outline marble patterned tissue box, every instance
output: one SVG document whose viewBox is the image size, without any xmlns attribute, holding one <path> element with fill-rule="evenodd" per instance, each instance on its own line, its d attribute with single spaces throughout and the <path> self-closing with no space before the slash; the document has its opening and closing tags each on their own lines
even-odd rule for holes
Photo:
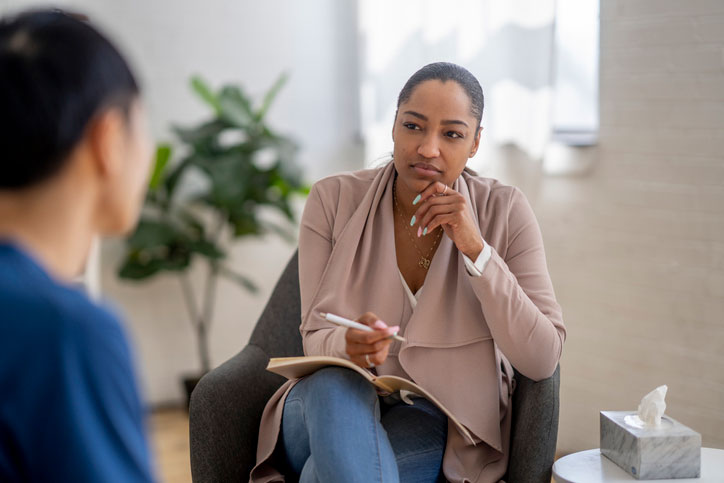
<svg viewBox="0 0 724 483">
<path fill-rule="evenodd" d="M 661 427 L 649 428 L 628 424 L 637 412 L 625 411 L 600 411 L 600 452 L 637 479 L 642 480 L 684 478 L 698 478 L 700 473 L 701 435 L 684 425 L 666 416 L 661 417 Z"/>
</svg>

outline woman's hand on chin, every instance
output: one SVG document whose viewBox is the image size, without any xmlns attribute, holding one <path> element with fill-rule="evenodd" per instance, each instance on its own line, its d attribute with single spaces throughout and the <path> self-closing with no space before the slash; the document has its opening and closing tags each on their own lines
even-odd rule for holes
<svg viewBox="0 0 724 483">
<path fill-rule="evenodd" d="M 441 226 L 447 235 L 455 244 L 458 250 L 474 261 L 485 247 L 466 200 L 462 195 L 441 182 L 437 181 L 430 184 L 416 199 L 418 207 L 414 215 L 416 222 L 418 237 L 432 233 L 437 227 Z"/>
<path fill-rule="evenodd" d="M 369 311 L 356 319 L 356 321 L 375 329 L 371 332 L 351 328 L 347 329 L 345 337 L 346 341 L 346 351 L 351 361 L 364 368 L 368 369 L 381 364 L 385 361 L 388 355 L 389 346 L 392 341 L 389 337 L 399 331 L 399 326 L 389 327 L 374 314 Z"/>
</svg>

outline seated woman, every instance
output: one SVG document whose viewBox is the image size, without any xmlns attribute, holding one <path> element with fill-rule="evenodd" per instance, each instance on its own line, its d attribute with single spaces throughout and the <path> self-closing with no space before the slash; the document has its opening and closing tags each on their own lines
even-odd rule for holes
<svg viewBox="0 0 724 483">
<path fill-rule="evenodd" d="M 35 11 L 0 20 L 0 306 L 0 482 L 60 481 L 65 482 L 140 482 L 154 481 L 144 424 L 144 411 L 138 391 L 126 335 L 115 312 L 94 303 L 71 283 L 83 271 L 94 235 L 124 233 L 135 225 L 147 184 L 151 154 L 145 112 L 137 83 L 124 59 L 108 40 L 88 24 L 57 11 Z"/>
<path fill-rule="evenodd" d="M 286 383 L 268 402 L 261 423 L 257 465 L 251 472 L 251 481 L 280 481 L 282 471 L 305 482 L 433 482 L 443 478 L 455 482 L 492 482 L 503 478 L 508 462 L 513 367 L 535 381 L 551 376 L 557 367 L 566 333 L 548 273 L 539 226 L 524 195 L 515 188 L 477 175 L 465 166 L 479 147 L 484 94 L 476 78 L 462 67 L 445 62 L 424 66 L 409 79 L 400 93 L 392 133 L 394 148 L 392 161 L 381 168 L 331 176 L 313 185 L 303 216 L 299 244 L 299 266 L 302 313 L 301 329 L 305 354 L 343 357 L 378 373 L 408 377 L 429 391 L 457 416 L 473 436 L 475 444 L 466 440 L 439 409 L 424 399 L 414 399 L 414 406 L 391 396 L 378 396 L 373 386 L 352 370 L 327 367 L 302 379 Z M 353 317 L 376 330 L 369 332 L 334 326 L 321 317 L 321 312 Z M 392 341 L 388 336 L 397 331 L 406 342 Z"/>
</svg>

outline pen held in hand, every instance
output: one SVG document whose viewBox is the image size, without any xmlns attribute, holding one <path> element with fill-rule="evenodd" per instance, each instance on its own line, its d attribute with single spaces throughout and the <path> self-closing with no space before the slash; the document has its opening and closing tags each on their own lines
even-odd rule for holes
<svg viewBox="0 0 724 483">
<path fill-rule="evenodd" d="M 364 331 L 371 332 L 375 330 L 368 326 L 361 323 L 344 318 L 333 314 L 325 313 L 321 313 L 321 316 L 326 320 L 335 324 Z M 404 338 L 396 334 L 394 334 L 388 337 L 401 342 L 405 342 Z"/>
</svg>

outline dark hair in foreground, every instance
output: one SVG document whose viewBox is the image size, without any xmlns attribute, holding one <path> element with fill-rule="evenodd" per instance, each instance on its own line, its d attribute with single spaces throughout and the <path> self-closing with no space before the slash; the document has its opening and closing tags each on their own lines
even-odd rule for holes
<svg viewBox="0 0 724 483">
<path fill-rule="evenodd" d="M 0 189 L 20 189 L 34 185 L 50 177 L 60 170 L 67 157 L 80 140 L 93 117 L 104 109 L 117 106 L 127 113 L 133 101 L 139 95 L 139 87 L 128 65 L 116 48 L 100 33 L 87 23 L 57 10 L 36 10 L 0 20 Z"/>
<path fill-rule="evenodd" d="M 471 113 L 478 123 L 478 128 L 480 125 L 484 107 L 484 97 L 482 88 L 475 76 L 466 69 L 456 64 L 445 62 L 439 62 L 426 65 L 420 69 L 411 76 L 403 87 L 399 94 L 397 104 L 397 108 L 409 99 L 415 87 L 424 81 L 433 80 L 437 80 L 444 82 L 451 80 L 459 84 L 467 94 L 471 101 Z"/>
</svg>

